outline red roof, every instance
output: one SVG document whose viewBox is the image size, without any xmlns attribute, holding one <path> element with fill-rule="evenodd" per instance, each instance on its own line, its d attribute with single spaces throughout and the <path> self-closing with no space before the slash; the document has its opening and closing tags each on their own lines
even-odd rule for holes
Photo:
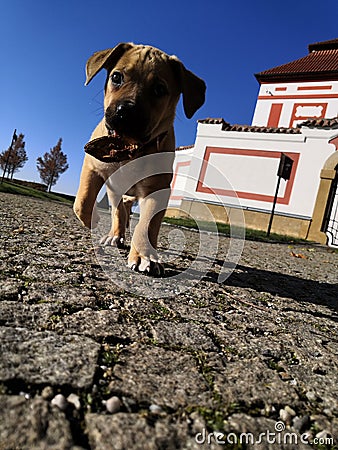
<svg viewBox="0 0 338 450">
<path fill-rule="evenodd" d="M 338 127 L 338 116 L 330 119 L 323 118 L 317 119 L 309 119 L 302 123 L 297 125 L 297 127 L 305 126 L 308 127 L 322 128 L 337 129 Z"/>
<path fill-rule="evenodd" d="M 283 65 L 255 74 L 256 78 L 260 83 L 269 82 L 307 81 L 338 80 L 338 39 L 334 39 L 327 41 L 311 44 L 309 46 L 309 54 L 304 57 Z"/>
<path fill-rule="evenodd" d="M 178 151 L 185 150 L 189 150 L 194 148 L 194 144 L 190 145 L 184 146 L 175 147 L 177 148 L 174 150 Z"/>
<path fill-rule="evenodd" d="M 239 124 L 232 125 L 224 120 L 223 118 L 211 118 L 201 119 L 197 122 L 204 124 L 216 125 L 221 125 L 221 129 L 224 131 L 251 132 L 260 133 L 266 133 L 297 134 L 301 133 L 301 127 L 306 126 L 306 127 L 325 128 L 335 129 L 338 128 L 338 116 L 333 118 L 310 119 L 298 124 L 296 128 L 276 127 L 257 126 L 245 125 L 237 125 Z"/>
<path fill-rule="evenodd" d="M 198 120 L 199 123 L 208 124 L 214 125 L 215 124 L 221 125 L 221 129 L 224 131 L 252 132 L 265 133 L 272 133 L 293 134 L 297 134 L 301 132 L 298 128 L 271 127 L 261 126 L 242 125 L 236 124 L 232 125 L 224 120 L 223 118 L 207 118 Z"/>
<path fill-rule="evenodd" d="M 315 50 L 323 50 L 338 49 L 338 39 L 332 39 L 334 40 L 330 40 L 316 43 L 311 44 L 308 46 L 309 52 L 311 52 Z"/>
</svg>

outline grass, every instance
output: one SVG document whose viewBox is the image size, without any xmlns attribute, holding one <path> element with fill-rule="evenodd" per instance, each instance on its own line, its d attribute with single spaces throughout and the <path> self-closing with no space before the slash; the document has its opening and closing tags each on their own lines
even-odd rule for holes
<svg viewBox="0 0 338 450">
<path fill-rule="evenodd" d="M 72 204 L 73 201 L 71 196 L 67 196 L 62 194 L 51 193 L 45 192 L 32 188 L 33 187 L 28 187 L 10 182 L 6 181 L 0 184 L 0 192 L 12 194 L 16 194 L 21 195 L 52 201 L 56 201 L 68 204 Z"/>
<path fill-rule="evenodd" d="M 230 236 L 230 225 L 222 223 L 216 222 L 216 224 L 205 221 L 198 221 L 198 224 L 195 220 L 188 218 L 180 218 L 164 217 L 163 222 L 174 225 L 189 228 L 196 229 L 200 229 L 206 231 L 215 231 L 215 224 L 218 232 Z M 304 243 L 309 242 L 302 239 L 297 238 L 285 235 L 275 233 L 271 233 L 268 238 L 265 231 L 251 229 L 247 228 L 245 231 L 245 239 L 249 240 L 269 242 L 288 243 Z M 236 236 L 235 226 L 232 231 L 234 231 L 234 235 Z M 243 233 L 239 233 L 240 236 Z"/>
<path fill-rule="evenodd" d="M 74 197 L 63 194 L 51 193 L 45 192 L 11 182 L 6 181 L 0 184 L 0 192 L 22 195 L 41 199 L 49 201 L 56 201 L 68 204 L 72 204 L 74 200 Z M 216 230 L 220 233 L 230 236 L 230 225 L 218 222 L 214 223 L 203 221 L 198 221 L 198 224 L 195 220 L 188 218 L 180 218 L 164 217 L 163 222 L 177 226 L 195 229 L 199 229 L 212 232 Z M 268 238 L 265 231 L 246 229 L 245 232 L 245 239 L 250 240 L 269 242 L 288 243 L 304 243 L 309 242 L 304 240 L 290 236 L 273 233 L 272 232 Z M 233 228 L 234 236 L 237 235 L 235 228 Z M 243 232 L 239 232 L 239 236 L 241 236 Z"/>
</svg>

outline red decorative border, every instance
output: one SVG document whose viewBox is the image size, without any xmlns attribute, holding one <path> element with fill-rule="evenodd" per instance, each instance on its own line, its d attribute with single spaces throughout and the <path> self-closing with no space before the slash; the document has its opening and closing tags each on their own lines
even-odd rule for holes
<svg viewBox="0 0 338 450">
<path fill-rule="evenodd" d="M 267 125 L 269 127 L 278 127 L 279 122 L 281 114 L 284 104 L 282 103 L 273 103 L 271 106 L 268 120 Z"/>
<path fill-rule="evenodd" d="M 330 140 L 329 143 L 335 145 L 336 149 L 337 152 L 338 150 L 338 136 L 336 136 L 336 137 Z"/>
<path fill-rule="evenodd" d="M 177 178 L 178 172 L 180 167 L 189 166 L 190 166 L 191 162 L 192 161 L 186 161 L 182 162 L 177 162 L 175 169 L 173 178 L 171 186 L 171 191 L 173 191 Z M 178 196 L 172 195 L 171 197 L 170 195 L 170 200 L 180 200 L 184 197 L 182 196 Z"/>
<path fill-rule="evenodd" d="M 289 127 L 294 127 L 294 125 L 293 125 L 295 121 L 304 121 L 311 118 L 317 118 L 317 119 L 325 117 L 327 108 L 328 107 L 328 103 L 295 103 L 292 112 Z M 314 116 L 296 116 L 296 111 L 298 107 L 309 107 L 307 106 L 314 107 L 322 107 L 322 112 L 320 117 Z"/>
<path fill-rule="evenodd" d="M 320 85 L 316 86 L 301 86 L 297 87 L 297 91 L 314 90 L 331 90 L 333 86 L 331 85 Z"/>
<path fill-rule="evenodd" d="M 275 96 L 267 95 L 259 95 L 258 98 L 260 100 L 269 100 L 290 99 L 296 100 L 299 99 L 329 99 L 338 98 L 338 94 L 314 94 L 310 95 L 310 94 L 306 95 L 306 94 L 285 95 L 279 94 L 281 95 L 273 95 Z"/>
<path fill-rule="evenodd" d="M 229 190 L 229 189 L 212 188 L 204 185 L 204 181 L 211 153 L 222 154 L 270 158 L 280 159 L 282 153 L 278 151 L 256 150 L 210 147 L 206 147 L 198 183 L 197 182 L 196 192 L 232 197 L 238 196 L 240 198 L 272 203 L 274 199 L 274 195 L 268 195 L 249 192 Z M 294 182 L 299 160 L 300 154 L 293 152 L 283 152 L 294 161 L 290 177 L 286 184 L 285 192 L 283 197 L 277 197 L 277 203 L 282 204 L 289 204 Z"/>
</svg>

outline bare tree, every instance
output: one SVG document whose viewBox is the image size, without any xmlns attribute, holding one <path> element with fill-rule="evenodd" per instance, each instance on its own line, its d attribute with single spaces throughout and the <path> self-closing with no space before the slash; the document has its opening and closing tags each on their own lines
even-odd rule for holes
<svg viewBox="0 0 338 450">
<path fill-rule="evenodd" d="M 56 146 L 51 149 L 50 148 L 50 152 L 46 152 L 43 157 L 37 158 L 37 168 L 39 172 L 42 182 L 47 185 L 48 192 L 50 192 L 52 186 L 55 185 L 60 175 L 68 169 L 67 156 L 62 152 L 61 147 L 62 143 L 62 139 L 60 138 Z"/>
<path fill-rule="evenodd" d="M 4 178 L 7 172 L 7 177 L 12 179 L 15 172 L 22 168 L 28 159 L 25 148 L 24 136 L 21 132 L 13 142 L 13 145 L 6 150 L 0 153 L 0 165 L 4 173 Z"/>
</svg>

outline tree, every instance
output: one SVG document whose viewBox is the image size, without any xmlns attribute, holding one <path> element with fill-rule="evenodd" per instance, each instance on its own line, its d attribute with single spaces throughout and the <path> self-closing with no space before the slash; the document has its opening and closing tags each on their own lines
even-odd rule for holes
<svg viewBox="0 0 338 450">
<path fill-rule="evenodd" d="M 24 136 L 21 132 L 16 138 L 13 143 L 12 147 L 10 147 L 6 150 L 0 153 L 0 165 L 3 170 L 7 172 L 7 177 L 12 179 L 15 172 L 22 168 L 28 159 L 25 148 Z M 4 172 L 4 176 L 6 175 Z"/>
<path fill-rule="evenodd" d="M 47 185 L 48 192 L 50 192 L 52 186 L 55 185 L 60 175 L 66 171 L 69 167 L 67 163 L 67 157 L 61 150 L 62 138 L 60 138 L 56 146 L 51 149 L 50 148 L 50 152 L 46 152 L 43 157 L 37 158 L 37 168 L 39 172 L 42 182 Z"/>
</svg>

